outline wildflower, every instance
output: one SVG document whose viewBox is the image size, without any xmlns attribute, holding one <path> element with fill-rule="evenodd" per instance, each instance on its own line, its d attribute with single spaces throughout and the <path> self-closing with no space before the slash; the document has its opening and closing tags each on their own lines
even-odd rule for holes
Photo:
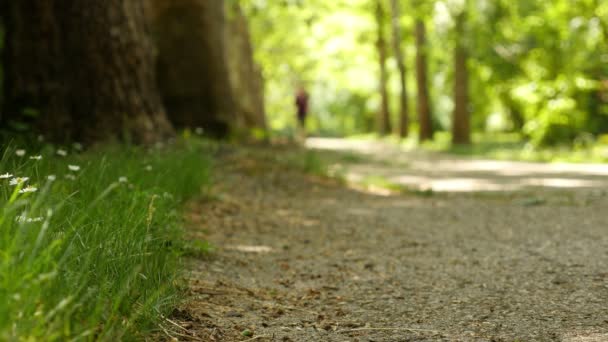
<svg viewBox="0 0 608 342">
<path fill-rule="evenodd" d="M 80 170 L 80 166 L 74 165 L 68 165 L 69 170 L 74 171 L 78 171 Z"/>
<path fill-rule="evenodd" d="M 40 222 L 43 220 L 43 217 L 39 217 L 29 218 L 28 217 L 24 215 L 20 215 L 15 218 L 16 221 L 21 223 L 25 223 Z"/>
<path fill-rule="evenodd" d="M 128 181 L 127 177 L 122 176 L 120 177 L 119 178 L 119 182 L 122 183 L 126 183 Z"/>
<path fill-rule="evenodd" d="M 40 155 L 36 155 L 38 156 L 30 156 L 29 159 L 36 160 L 41 160 L 42 158 L 42 156 Z"/>
<path fill-rule="evenodd" d="M 21 184 L 25 182 L 30 178 L 28 177 L 14 177 L 16 178 L 12 178 L 9 183 L 11 185 L 16 185 Z"/>
<path fill-rule="evenodd" d="M 38 188 L 31 186 L 27 186 L 19 191 L 19 193 L 28 193 L 35 192 L 39 189 Z"/>
<path fill-rule="evenodd" d="M 65 175 L 66 180 L 67 179 L 74 180 L 77 178 L 75 176 L 71 174 L 69 174 Z"/>
<path fill-rule="evenodd" d="M 19 149 L 15 151 L 15 154 L 20 157 L 23 157 L 25 155 L 26 151 L 22 149 Z"/>
<path fill-rule="evenodd" d="M 48 175 L 47 178 L 49 181 L 55 181 L 56 179 L 56 175 L 50 174 L 52 175 Z"/>
<path fill-rule="evenodd" d="M 42 135 L 38 135 L 37 139 L 39 142 L 43 142 L 44 140 L 44 136 Z"/>
<path fill-rule="evenodd" d="M 67 151 L 62 149 L 59 149 L 56 151 L 57 155 L 63 156 L 63 157 L 67 156 Z"/>
<path fill-rule="evenodd" d="M 78 151 L 82 151 L 83 147 L 84 146 L 80 143 L 78 142 L 74 142 L 76 143 L 73 143 L 73 148 Z"/>
<path fill-rule="evenodd" d="M 5 173 L 5 174 L 0 175 L 0 179 L 7 179 L 13 177 L 13 175 L 9 173 Z"/>
<path fill-rule="evenodd" d="M 146 171 L 152 171 L 152 166 L 150 165 L 146 165 L 145 168 Z"/>
<path fill-rule="evenodd" d="M 196 127 L 195 129 L 195 133 L 198 135 L 202 135 L 203 133 L 203 128 L 201 127 Z"/>
</svg>

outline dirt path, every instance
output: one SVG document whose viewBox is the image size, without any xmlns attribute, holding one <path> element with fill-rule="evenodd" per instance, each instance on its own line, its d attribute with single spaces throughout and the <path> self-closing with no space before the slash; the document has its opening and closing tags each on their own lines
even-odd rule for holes
<svg viewBox="0 0 608 342">
<path fill-rule="evenodd" d="M 347 167 L 346 175 L 350 181 L 359 182 L 370 176 L 383 178 L 392 183 L 412 188 L 445 192 L 498 191 L 507 191 L 533 189 L 589 189 L 608 188 L 608 164 L 579 164 L 518 162 L 477 159 L 415 150 L 411 151 L 401 149 L 394 145 L 366 140 L 319 138 L 312 138 L 307 141 L 308 148 L 354 153 L 355 159 L 344 161 Z"/>
<path fill-rule="evenodd" d="M 209 260 L 192 259 L 190 281 L 191 300 L 173 315 L 175 336 L 180 340 L 226 341 L 608 341 L 608 237 L 606 226 L 608 198 L 601 192 L 593 191 L 497 193 L 435 193 L 428 197 L 415 192 L 389 196 L 380 196 L 347 188 L 334 181 L 308 176 L 274 161 L 281 151 L 240 150 L 224 154 L 218 166 L 217 199 L 193 204 L 189 221 L 193 238 L 205 238 L 218 248 Z M 369 159 L 367 166 L 382 165 L 381 161 Z"/>
</svg>

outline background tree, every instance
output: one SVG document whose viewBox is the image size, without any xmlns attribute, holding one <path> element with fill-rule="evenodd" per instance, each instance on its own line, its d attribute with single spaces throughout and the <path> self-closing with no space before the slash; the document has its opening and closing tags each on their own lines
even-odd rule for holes
<svg viewBox="0 0 608 342">
<path fill-rule="evenodd" d="M 468 144 L 471 142 L 470 131 L 470 126 L 468 90 L 469 85 L 468 78 L 469 78 L 467 64 L 467 50 L 465 44 L 465 29 L 467 9 L 466 2 L 461 12 L 456 15 L 455 20 L 455 35 L 456 33 L 454 52 L 454 109 L 452 121 L 452 142 L 455 144 Z"/>
<path fill-rule="evenodd" d="M 236 122 L 236 105 L 228 71 L 225 30 L 227 26 L 224 0 L 177 0 L 173 1 L 155 0 L 148 0 L 151 11 L 150 18 L 153 24 L 153 32 L 158 51 L 158 79 L 163 101 L 169 113 L 169 118 L 176 127 L 201 127 L 211 136 L 224 137 L 229 135 Z"/>
<path fill-rule="evenodd" d="M 229 76 L 236 104 L 236 116 L 238 129 L 247 135 L 252 129 L 263 133 L 267 128 L 265 115 L 264 94 L 264 81 L 261 70 L 254 58 L 254 53 L 249 30 L 249 22 L 238 2 L 231 2 L 229 6 L 228 21 L 225 39 L 227 52 Z"/>
<path fill-rule="evenodd" d="M 398 69 L 400 85 L 399 102 L 400 106 L 399 117 L 399 128 L 398 133 L 400 137 L 407 137 L 409 126 L 409 115 L 407 87 L 407 77 L 404 56 L 401 46 L 402 42 L 402 33 L 401 35 L 402 27 L 400 22 L 401 18 L 400 4 L 398 0 L 391 0 L 391 10 L 392 20 L 391 20 L 393 44 L 393 48 Z"/>
<path fill-rule="evenodd" d="M 387 62 L 388 54 L 385 33 L 386 12 L 384 7 L 383 0 L 376 0 L 376 7 L 375 14 L 377 26 L 377 39 L 376 44 L 378 56 L 379 68 L 379 81 L 380 107 L 378 112 L 377 125 L 379 134 L 382 135 L 390 134 L 392 130 L 391 127 L 389 103 L 387 87 L 388 77 L 386 62 Z"/>
<path fill-rule="evenodd" d="M 157 90 L 153 56 L 143 2 L 135 0 L 126 3 L 116 0 L 88 3 L 72 0 L 54 0 L 44 1 L 24 0 L 5 2 L 6 9 L 3 13 L 6 34 L 4 54 L 4 82 L 3 125 L 17 127 L 29 122 L 50 138 L 56 140 L 73 140 L 90 142 L 115 138 L 142 143 L 150 143 L 166 137 L 173 132 L 167 119 Z"/>
<path fill-rule="evenodd" d="M 433 139 L 433 127 L 429 91 L 427 65 L 426 27 L 424 19 L 418 17 L 415 22 L 416 61 L 417 104 L 417 108 L 419 124 L 419 141 L 421 142 Z"/>
</svg>

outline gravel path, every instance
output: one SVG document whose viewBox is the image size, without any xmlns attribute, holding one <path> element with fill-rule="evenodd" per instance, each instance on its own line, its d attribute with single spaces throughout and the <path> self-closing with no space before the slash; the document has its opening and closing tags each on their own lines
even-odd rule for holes
<svg viewBox="0 0 608 342">
<path fill-rule="evenodd" d="M 192 298 L 173 314 L 174 329 L 170 333 L 179 340 L 222 341 L 593 341 L 608 341 L 608 269 L 607 198 L 604 192 L 586 190 L 485 193 L 407 193 L 385 196 L 350 189 L 335 181 L 309 176 L 273 161 L 285 151 L 250 150 L 234 151 L 222 157 L 217 168 L 219 186 L 213 190 L 216 199 L 192 204 L 188 220 L 193 238 L 205 238 L 217 248 L 209 259 L 192 259 L 189 289 Z M 371 159 L 367 163 L 380 163 Z"/>
</svg>

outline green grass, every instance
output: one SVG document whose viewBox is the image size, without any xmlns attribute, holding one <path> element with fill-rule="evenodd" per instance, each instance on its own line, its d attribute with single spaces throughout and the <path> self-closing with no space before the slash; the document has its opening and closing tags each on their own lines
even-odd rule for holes
<svg viewBox="0 0 608 342">
<path fill-rule="evenodd" d="M 0 174 L 8 173 L 30 179 L 20 185 L 10 185 L 10 178 L 0 179 L 0 340 L 138 340 L 147 332 L 156 328 L 158 317 L 172 308 L 178 298 L 176 286 L 179 273 L 179 255 L 183 253 L 179 210 L 183 201 L 198 194 L 209 181 L 210 161 L 203 143 L 181 142 L 169 149 L 151 149 L 110 146 L 79 154 L 70 152 L 66 157 L 58 155 L 56 149 L 48 146 L 33 154 L 29 150 L 24 157 L 16 156 L 14 147 L 5 150 L 0 160 Z M 38 188 L 35 192 L 19 193 L 28 186 Z M 40 160 L 29 158 L 34 155 L 42 155 Z"/>
</svg>

